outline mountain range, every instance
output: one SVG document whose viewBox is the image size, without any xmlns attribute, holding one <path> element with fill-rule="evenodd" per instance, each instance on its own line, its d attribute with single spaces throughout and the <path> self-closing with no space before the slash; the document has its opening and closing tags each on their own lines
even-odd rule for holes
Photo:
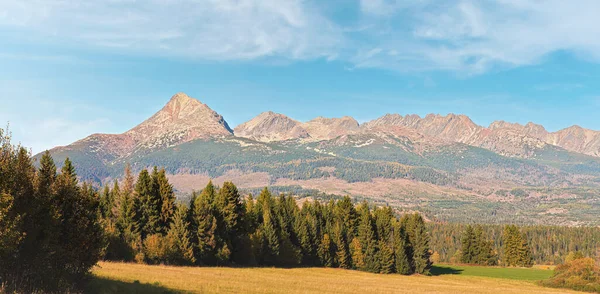
<svg viewBox="0 0 600 294">
<path fill-rule="evenodd" d="M 575 126 L 549 133 L 543 126 L 532 123 L 522 124 L 497 121 L 486 127 L 475 124 L 468 116 L 451 114 L 444 116 L 433 114 L 427 116 L 388 114 L 374 120 L 360 124 L 352 117 L 332 118 L 319 117 L 306 122 L 300 122 L 284 115 L 269 111 L 231 129 L 223 117 L 201 102 L 179 92 L 155 115 L 123 134 L 95 134 L 69 145 L 49 150 L 58 162 L 68 157 L 76 164 L 80 178 L 102 184 L 121 177 L 125 164 L 130 164 L 135 171 L 155 165 L 166 168 L 175 187 L 183 197 L 192 190 L 199 190 L 212 177 L 217 183 L 231 179 L 242 188 L 252 191 L 265 186 L 314 198 L 349 194 L 358 200 L 365 198 L 389 205 L 399 210 L 420 210 L 439 220 L 484 220 L 488 222 L 552 222 L 562 224 L 596 224 L 600 203 L 600 132 Z"/>
</svg>

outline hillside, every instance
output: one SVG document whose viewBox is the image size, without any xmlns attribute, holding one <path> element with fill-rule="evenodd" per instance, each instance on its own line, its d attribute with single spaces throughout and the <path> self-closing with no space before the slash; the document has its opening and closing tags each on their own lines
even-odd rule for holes
<svg viewBox="0 0 600 294">
<path fill-rule="evenodd" d="M 425 212 L 430 218 L 448 221 L 524 222 L 564 224 L 569 225 L 599 223 L 596 216 L 600 209 L 600 159 L 597 150 L 597 132 L 576 127 L 550 134 L 541 126 L 532 124 L 522 125 L 496 121 L 487 128 L 477 125 L 464 115 L 428 115 L 424 118 L 414 115 L 387 115 L 362 125 L 352 118 L 317 118 L 307 122 L 299 122 L 281 114 L 266 112 L 232 130 L 223 117 L 201 102 L 179 92 L 154 116 L 122 135 L 95 134 L 68 146 L 55 148 L 50 151 L 58 163 L 68 157 L 73 160 L 82 179 L 104 184 L 121 177 L 125 164 L 131 164 L 135 172 L 154 165 L 165 167 L 180 196 L 185 197 L 193 190 L 200 190 L 211 177 L 218 183 L 231 179 L 249 192 L 268 185 L 281 192 L 293 192 L 300 196 L 316 197 L 315 192 L 337 195 L 350 195 L 357 199 L 370 199 L 400 210 L 417 210 Z"/>
</svg>

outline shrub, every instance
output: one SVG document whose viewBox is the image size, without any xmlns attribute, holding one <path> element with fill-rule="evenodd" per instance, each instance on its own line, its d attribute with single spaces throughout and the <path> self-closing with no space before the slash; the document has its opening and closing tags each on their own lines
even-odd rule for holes
<svg viewBox="0 0 600 294">
<path fill-rule="evenodd" d="M 580 258 L 564 264 L 557 266 L 552 277 L 549 279 L 541 282 L 541 285 L 549 287 L 560 288 L 567 288 L 580 291 L 595 292 L 600 293 L 600 268 L 596 262 L 591 258 Z"/>
</svg>

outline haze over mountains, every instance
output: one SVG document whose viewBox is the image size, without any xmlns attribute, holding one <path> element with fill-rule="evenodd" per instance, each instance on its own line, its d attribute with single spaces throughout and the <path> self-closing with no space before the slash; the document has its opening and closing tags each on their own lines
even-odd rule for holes
<svg viewBox="0 0 600 294">
<path fill-rule="evenodd" d="M 69 156 L 78 167 L 79 174 L 83 179 L 103 183 L 120 177 L 125 164 L 130 163 L 136 171 L 156 164 L 167 169 L 176 188 L 182 193 L 201 188 L 209 178 L 237 181 L 242 188 L 253 189 L 268 185 L 279 187 L 284 191 L 308 192 L 313 191 L 375 199 L 401 209 L 431 209 L 433 218 L 451 219 L 465 209 L 477 209 L 477 215 L 488 217 L 509 213 L 529 202 L 537 203 L 522 215 L 526 220 L 542 215 L 565 222 L 587 222 L 599 209 L 597 193 L 600 189 L 600 132 L 574 126 L 555 132 L 547 132 L 543 126 L 530 123 L 523 125 L 497 121 L 486 127 L 477 125 L 468 116 L 451 114 L 444 116 L 430 114 L 426 116 L 389 114 L 362 124 L 350 117 L 334 118 L 319 117 L 307 122 L 300 122 L 281 114 L 267 111 L 231 130 L 223 117 L 201 102 L 179 92 L 155 115 L 123 134 L 95 134 L 67 146 L 54 148 L 50 151 L 58 162 Z M 587 210 L 571 211 L 558 204 L 566 199 L 587 205 Z M 460 202 L 462 206 L 447 210 L 443 201 Z"/>
</svg>

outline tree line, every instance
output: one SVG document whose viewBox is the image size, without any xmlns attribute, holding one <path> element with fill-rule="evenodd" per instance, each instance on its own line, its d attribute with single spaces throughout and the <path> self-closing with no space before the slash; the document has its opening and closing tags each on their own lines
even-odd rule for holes
<svg viewBox="0 0 600 294">
<path fill-rule="evenodd" d="M 553 265 L 563 264 L 570 252 L 577 252 L 590 257 L 597 257 L 600 250 L 600 228 L 588 226 L 577 227 L 555 226 L 545 226 L 541 225 L 512 227 L 510 234 L 521 237 L 508 238 L 505 225 L 495 225 L 483 224 L 470 227 L 474 232 L 479 230 L 483 240 L 490 242 L 495 256 L 494 259 L 498 261 L 498 265 L 511 265 L 515 260 L 504 255 L 514 252 L 523 252 L 524 257 L 519 259 L 526 261 L 522 264 L 546 264 Z M 453 223 L 428 223 L 427 226 L 432 235 L 430 245 L 435 257 L 434 261 L 450 263 L 473 263 L 482 264 L 475 262 L 466 262 L 461 259 L 465 251 L 462 247 L 465 233 L 470 225 Z M 507 251 L 507 244 L 512 244 L 511 249 Z"/>
<path fill-rule="evenodd" d="M 225 182 L 222 187 L 217 187 L 210 181 L 199 194 L 194 192 L 188 205 L 178 204 L 164 171 L 156 168 L 150 173 L 145 169 L 141 171 L 135 182 L 130 170 L 126 167 L 124 180 L 120 183 L 115 182 L 112 188 L 105 187 L 99 195 L 99 214 L 108 236 L 104 259 L 183 265 L 214 265 L 287 266 L 320 266 L 362 270 L 376 273 L 427 274 L 432 264 L 430 260 L 429 237 L 423 218 L 418 214 L 407 214 L 398 219 L 390 207 L 370 207 L 366 201 L 356 206 L 349 197 L 322 203 L 317 200 L 304 202 L 300 206 L 292 196 L 282 194 L 275 196 L 265 187 L 255 199 L 252 194 L 244 198 L 233 183 Z"/>
<path fill-rule="evenodd" d="M 461 250 L 456 252 L 460 255 L 460 262 L 466 264 L 472 264 L 488 266 L 494 266 L 500 263 L 505 266 L 531 267 L 533 263 L 531 252 L 526 236 L 522 234 L 517 226 L 513 225 L 505 225 L 502 236 L 502 260 L 499 260 L 498 253 L 494 246 L 494 242 L 486 237 L 481 225 L 473 226 L 467 225 L 463 233 L 461 240 Z"/>
</svg>

